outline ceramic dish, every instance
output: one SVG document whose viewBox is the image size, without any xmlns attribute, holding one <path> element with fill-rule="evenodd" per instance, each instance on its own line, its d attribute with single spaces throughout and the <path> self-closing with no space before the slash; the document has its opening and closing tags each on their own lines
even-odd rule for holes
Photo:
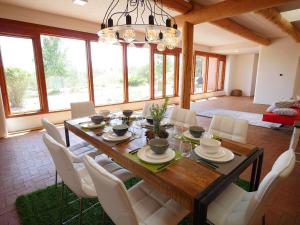
<svg viewBox="0 0 300 225">
<path fill-rule="evenodd" d="M 168 162 L 174 159 L 176 155 L 174 150 L 170 149 L 170 148 L 163 154 L 156 155 L 150 148 L 149 146 L 145 146 L 138 151 L 137 155 L 139 159 L 147 163 L 154 164 L 160 164 Z"/>
<path fill-rule="evenodd" d="M 128 139 L 131 138 L 132 134 L 133 133 L 129 132 L 125 133 L 125 135 L 121 136 L 116 135 L 113 131 L 109 131 L 111 132 L 104 133 L 102 136 L 103 139 L 107 141 L 114 142 L 123 141 Z"/>
<path fill-rule="evenodd" d="M 103 126 L 103 125 L 102 123 L 98 124 L 96 124 L 90 121 L 86 122 L 79 123 L 79 124 L 82 128 L 89 129 L 95 129 Z"/>
<path fill-rule="evenodd" d="M 224 148 L 225 147 L 220 147 L 219 151 L 220 153 L 212 154 L 208 154 L 206 150 L 202 147 L 201 146 L 197 146 L 194 150 L 195 154 L 200 157 L 208 161 L 219 163 L 225 163 L 230 161 L 234 159 L 234 155 L 233 152 L 228 149 Z M 224 153 L 222 153 L 220 152 L 224 151 Z M 218 155 L 219 154 L 221 155 Z"/>
</svg>

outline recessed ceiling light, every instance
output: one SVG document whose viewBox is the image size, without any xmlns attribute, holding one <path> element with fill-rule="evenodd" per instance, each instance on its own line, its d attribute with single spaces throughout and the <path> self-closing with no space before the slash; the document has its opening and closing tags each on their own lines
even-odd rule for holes
<svg viewBox="0 0 300 225">
<path fill-rule="evenodd" d="M 88 1 L 89 0 L 72 0 L 74 4 L 81 5 L 81 6 L 85 5 Z"/>
<path fill-rule="evenodd" d="M 284 12 L 281 12 L 281 14 L 284 18 L 290 22 L 292 22 L 300 20 L 300 9 L 297 9 L 288 11 Z"/>
</svg>

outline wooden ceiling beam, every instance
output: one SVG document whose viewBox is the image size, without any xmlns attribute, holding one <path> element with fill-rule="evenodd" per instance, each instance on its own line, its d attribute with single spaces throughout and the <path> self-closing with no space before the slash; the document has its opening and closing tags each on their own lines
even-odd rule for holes
<svg viewBox="0 0 300 225">
<path fill-rule="evenodd" d="M 283 17 L 277 10 L 273 8 L 271 8 L 262 10 L 256 12 L 256 14 L 260 15 L 277 26 L 283 31 L 290 35 L 296 42 L 300 42 L 300 33 L 296 27 L 290 22 Z"/>
<path fill-rule="evenodd" d="M 229 19 L 220 19 L 222 20 L 218 20 L 211 22 L 211 23 L 221 28 L 238 35 L 244 38 L 262 45 L 268 45 L 272 42 L 270 40 L 257 34 L 251 30 Z M 194 3 L 187 2 L 183 0 L 163 0 L 163 5 L 168 8 L 175 10 L 181 13 L 189 12 L 193 9 L 200 9 L 204 6 L 198 3 Z M 180 7 L 177 6 L 179 5 Z"/>
<path fill-rule="evenodd" d="M 261 0 L 257 1 L 251 0 L 226 0 L 221 2 L 203 7 L 198 9 L 193 9 L 189 12 L 183 15 L 177 16 L 175 17 L 177 24 L 181 24 L 184 22 L 188 22 L 194 24 L 204 23 L 226 18 L 249 12 L 256 11 L 264 9 L 294 1 L 295 0 Z"/>
</svg>

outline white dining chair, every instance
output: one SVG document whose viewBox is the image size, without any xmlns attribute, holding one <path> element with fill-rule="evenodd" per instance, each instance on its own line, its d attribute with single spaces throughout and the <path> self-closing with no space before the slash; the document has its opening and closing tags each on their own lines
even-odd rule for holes
<svg viewBox="0 0 300 225">
<path fill-rule="evenodd" d="M 77 118 L 90 116 L 96 114 L 95 108 L 93 102 L 89 101 L 85 101 L 87 102 L 73 102 L 69 105 L 71 105 L 71 118 L 73 119 Z"/>
<path fill-rule="evenodd" d="M 218 115 L 214 115 L 212 119 L 209 129 L 209 133 L 216 135 L 222 138 L 224 138 L 243 143 L 246 143 L 247 140 L 248 122 L 247 120 L 236 118 Z"/>
<path fill-rule="evenodd" d="M 196 116 L 196 112 L 192 110 L 185 109 L 177 107 L 174 107 L 170 118 L 170 122 L 174 124 L 176 126 L 188 127 L 193 126 L 198 124 Z"/>
<path fill-rule="evenodd" d="M 74 163 L 82 162 L 81 158 L 76 156 L 67 148 L 63 145 L 57 142 L 48 134 L 43 134 L 43 140 L 49 151 L 53 160 L 58 173 L 62 179 L 63 183 L 62 182 L 63 188 L 65 184 L 80 200 L 80 215 L 78 215 L 80 223 L 82 225 L 82 215 L 83 207 L 82 202 L 83 198 L 93 198 L 97 197 L 95 187 L 85 167 L 76 167 Z M 124 181 L 131 179 L 133 176 L 129 171 L 123 168 L 108 158 L 104 156 L 97 158 L 97 163 L 95 160 L 95 163 L 100 165 L 107 173 L 111 174 L 121 180 Z M 62 194 L 64 191 L 62 187 Z"/>
<path fill-rule="evenodd" d="M 72 153 L 78 157 L 80 157 L 86 154 L 88 154 L 93 157 L 95 157 L 98 155 L 102 154 L 102 152 L 98 149 L 92 145 L 91 145 L 87 142 L 83 141 L 76 144 L 68 148 Z M 66 146 L 66 144 L 61 135 L 59 131 L 56 126 L 48 121 L 48 119 L 44 118 L 41 119 L 42 124 L 46 131 L 55 141 L 64 146 Z M 57 185 L 57 171 L 55 174 L 55 185 Z"/>
<path fill-rule="evenodd" d="M 142 112 L 142 116 L 144 117 L 151 116 L 150 108 L 151 110 L 151 108 L 154 104 L 155 103 L 148 102 L 147 101 L 144 105 Z"/>
<path fill-rule="evenodd" d="M 300 121 L 299 121 L 295 123 L 292 135 L 290 142 L 290 148 L 294 149 L 295 150 L 295 154 L 298 155 L 300 154 L 299 152 L 296 152 L 297 147 L 299 142 L 300 132 Z M 298 160 L 295 161 L 298 163 L 300 162 L 299 160 Z"/>
<path fill-rule="evenodd" d="M 119 178 L 108 172 L 102 167 L 94 161 L 91 157 L 85 156 L 83 159 L 85 165 L 94 183 L 99 201 L 107 214 L 116 225 L 174 225 L 179 223 L 189 212 L 173 200 L 169 198 L 143 181 L 140 182 L 132 187 L 127 191 L 124 185 Z"/>
<path fill-rule="evenodd" d="M 208 207 L 208 219 L 215 225 L 250 225 L 264 217 L 266 207 L 271 199 L 271 194 L 285 178 L 287 178 L 292 171 L 295 165 L 295 153 L 293 149 L 289 149 L 280 155 L 274 164 L 271 170 L 264 178 L 259 186 L 258 190 L 254 192 L 247 192 L 241 188 L 234 184 L 231 185 L 222 192 Z"/>
</svg>

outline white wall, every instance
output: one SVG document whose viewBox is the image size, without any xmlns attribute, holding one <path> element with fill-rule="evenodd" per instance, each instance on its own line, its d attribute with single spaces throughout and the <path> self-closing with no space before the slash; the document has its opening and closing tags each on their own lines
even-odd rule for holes
<svg viewBox="0 0 300 225">
<path fill-rule="evenodd" d="M 282 38 L 276 40 L 269 46 L 261 46 L 259 56 L 257 79 L 255 91 L 255 95 L 254 102 L 264 104 L 271 104 L 276 101 L 289 98 L 293 96 L 295 92 L 295 88 L 299 90 L 299 84 L 295 86 L 296 80 L 296 76 L 299 62 L 300 52 L 300 43 L 296 43 L 290 38 Z M 281 73 L 284 76 L 280 76 Z"/>
<path fill-rule="evenodd" d="M 298 62 L 298 63 L 296 76 L 294 90 L 294 96 L 300 96 L 300 56 Z"/>
<path fill-rule="evenodd" d="M 256 76 L 258 55 L 253 53 L 254 54 L 249 54 L 231 55 L 227 56 L 226 73 L 225 84 L 225 90 L 227 94 L 230 94 L 231 90 L 235 89 L 239 89 L 242 90 L 244 96 L 252 96 L 254 91 L 254 87 Z"/>
</svg>

